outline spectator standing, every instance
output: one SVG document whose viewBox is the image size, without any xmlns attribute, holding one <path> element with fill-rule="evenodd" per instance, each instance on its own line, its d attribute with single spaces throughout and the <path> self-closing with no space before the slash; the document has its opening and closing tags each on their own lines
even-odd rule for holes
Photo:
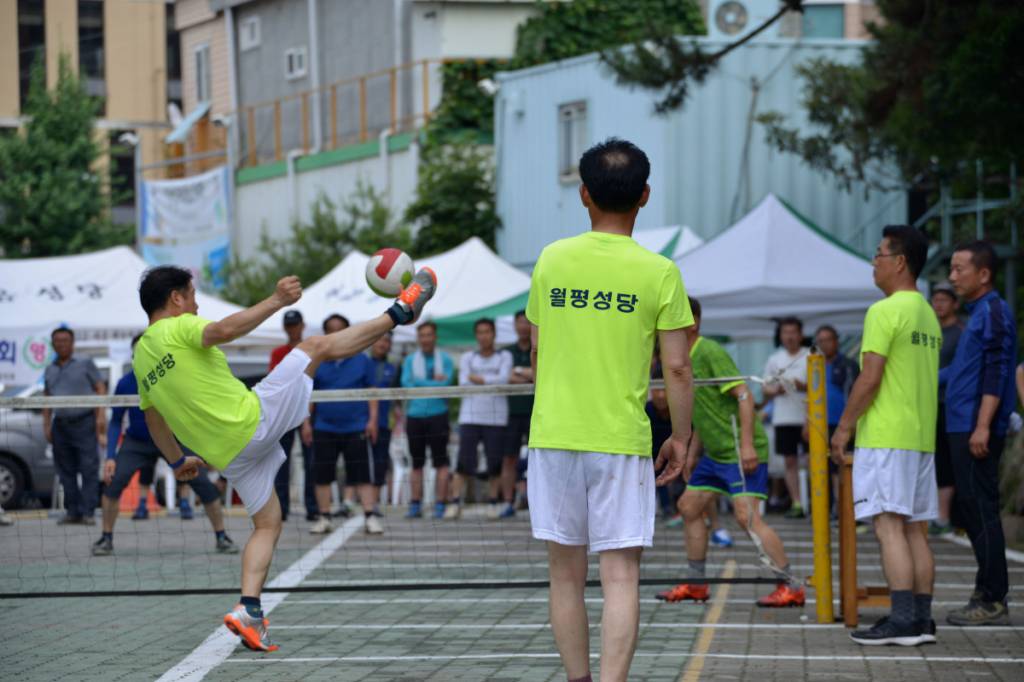
<svg viewBox="0 0 1024 682">
<path fill-rule="evenodd" d="M 275 488 L 282 508 L 282 521 L 286 521 L 290 511 L 291 455 L 296 436 L 301 431 L 297 428 L 285 433 L 280 442 L 286 456 L 286 460 L 279 470 L 275 479 Z M 286 344 L 277 347 L 272 350 L 268 370 L 268 374 L 302 341 L 305 328 L 303 316 L 299 310 L 287 310 L 283 317 L 283 327 L 288 339 Z M 303 457 L 304 477 L 303 494 L 307 521 L 315 521 L 317 517 L 317 506 L 314 491 L 312 468 L 313 455 L 311 445 L 303 441 L 300 436 L 300 441 Z"/>
<path fill-rule="evenodd" d="M 365 515 L 365 533 L 382 535 L 384 527 L 378 504 L 379 487 L 386 481 L 386 470 L 378 470 L 372 456 L 372 445 L 377 441 L 378 425 L 378 401 L 347 401 L 311 404 L 312 417 L 303 422 L 303 437 L 313 442 L 315 491 L 320 517 L 309 529 L 311 534 L 324 534 L 334 530 L 330 521 L 331 485 L 336 479 L 339 454 L 344 459 L 346 486 L 354 486 Z M 344 359 L 322 362 L 313 377 L 313 390 L 327 390 L 373 388 L 375 379 L 374 364 L 366 354 L 360 353 Z M 324 334 L 334 334 L 350 327 L 346 317 L 335 313 L 324 320 Z"/>
<path fill-rule="evenodd" d="M 99 493 L 99 447 L 106 447 L 106 408 L 43 408 L 44 436 L 53 446 L 54 464 L 64 492 L 66 514 L 57 523 L 93 525 Z M 46 369 L 44 375 L 44 391 L 47 396 L 105 395 L 107 390 L 99 370 L 91 359 L 74 357 L 74 331 L 62 326 L 51 333 L 51 341 L 57 358 Z M 82 480 L 81 487 L 78 482 L 79 474 Z"/>
<path fill-rule="evenodd" d="M 955 482 L 948 438 L 946 431 L 945 404 L 946 386 L 939 384 L 939 406 L 937 422 L 935 465 L 938 490 L 938 518 L 929 524 L 929 534 L 934 535 L 942 535 L 952 532 L 952 508 L 955 491 Z M 964 325 L 958 315 L 959 301 L 953 287 L 947 282 L 942 282 L 935 285 L 932 290 L 931 303 L 942 329 L 942 348 L 940 352 L 940 371 L 952 363 Z"/>
<path fill-rule="evenodd" d="M 952 257 L 949 279 L 957 293 L 964 299 L 970 316 L 962 333 L 951 365 L 941 372 L 946 385 L 946 425 L 957 493 L 956 500 L 960 518 L 969 536 L 978 564 L 974 591 L 967 605 L 948 614 L 947 622 L 960 626 L 1008 623 L 1008 572 L 999 501 L 999 466 L 1011 414 L 1015 406 L 1014 375 L 1017 335 L 1012 311 L 993 288 L 998 262 L 993 246 L 982 240 L 956 247 Z"/>
<path fill-rule="evenodd" d="M 433 518 L 440 519 L 444 517 L 449 485 L 449 465 L 448 444 L 450 434 L 448 400 L 441 398 L 409 399 L 406 409 L 406 430 L 409 452 L 412 462 L 412 470 L 410 478 L 411 498 L 407 518 L 418 518 L 422 516 L 423 470 L 426 460 L 426 450 L 430 449 L 432 465 L 436 473 L 436 499 Z M 437 325 L 428 320 L 417 327 L 418 350 L 404 359 L 399 383 L 404 387 L 438 387 L 452 385 L 454 378 L 454 364 L 450 356 L 437 348 Z"/>
<path fill-rule="evenodd" d="M 588 569 L 587 550 L 599 554 L 603 601 L 601 625 L 601 677 L 606 680 L 626 680 L 636 647 L 639 625 L 639 580 L 641 549 L 652 545 L 656 513 L 655 487 L 679 477 L 691 428 L 692 378 L 685 328 L 694 324 L 679 270 L 670 260 L 644 249 L 631 238 L 638 211 L 648 202 L 650 166 L 647 156 L 632 143 L 612 138 L 587 150 L 580 160 L 580 198 L 590 217 L 591 231 L 550 244 L 543 250 L 532 274 L 527 314 L 532 326 L 537 391 L 531 423 L 529 493 L 533 537 L 548 542 L 550 619 L 555 640 L 569 681 L 590 682 L 589 626 L 584 594 Z M 673 432 L 660 451 L 656 466 L 666 465 L 658 481 L 650 462 L 651 431 L 643 408 L 649 391 L 651 357 L 656 337 L 659 342 Z"/>
<path fill-rule="evenodd" d="M 451 501 L 445 515 L 445 519 L 456 519 L 460 516 L 462 499 L 467 481 L 476 475 L 478 463 L 478 446 L 482 441 L 486 455 L 489 492 L 488 519 L 514 517 L 514 480 L 503 477 L 504 461 L 510 460 L 514 469 L 514 460 L 502 449 L 508 421 L 508 397 L 501 395 L 473 395 L 462 398 L 459 416 L 459 450 Z M 459 386 L 507 384 L 511 375 L 513 359 L 510 352 L 495 349 L 496 329 L 493 319 L 485 318 L 476 321 L 473 327 L 479 349 L 462 355 L 460 361 Z M 499 506 L 499 498 L 505 502 L 504 507 Z"/>
<path fill-rule="evenodd" d="M 853 459 L 853 488 L 854 512 L 857 520 L 872 520 L 881 551 L 882 566 L 891 594 L 891 612 L 870 628 L 855 630 L 850 636 L 857 644 L 914 646 L 935 641 L 935 626 L 930 615 L 936 565 L 927 539 L 927 522 L 937 516 L 937 494 L 934 470 L 935 428 L 938 399 L 938 365 L 942 334 L 936 316 L 915 285 L 927 259 L 927 238 L 917 229 L 907 226 L 886 226 L 873 262 L 874 282 L 887 297 L 871 305 L 865 317 L 861 353 L 861 371 L 831 441 L 831 456 L 838 466 L 846 455 L 846 448 L 856 428 L 856 447 Z"/>
<path fill-rule="evenodd" d="M 514 488 L 518 487 L 519 500 L 518 508 L 527 509 L 525 479 L 528 458 L 520 458 L 521 448 L 529 441 L 529 428 L 534 399 L 532 395 L 526 396 L 512 396 L 508 398 L 509 414 L 505 437 L 504 447 L 505 457 L 502 470 L 503 486 Z M 514 322 L 517 341 L 504 349 L 512 355 L 513 364 L 509 384 L 534 384 L 534 377 L 531 361 L 532 342 L 531 338 L 531 326 L 523 309 L 515 313 Z"/>
<path fill-rule="evenodd" d="M 378 339 L 370 348 L 370 357 L 373 364 L 374 378 L 373 386 L 377 388 L 396 388 L 399 384 L 399 368 L 388 360 L 392 345 L 392 333 L 389 332 Z M 397 413 L 399 403 L 393 403 L 389 401 L 378 401 L 378 428 L 376 441 L 373 445 L 374 466 L 386 472 L 390 470 L 390 446 L 392 433 L 390 415 L 393 407 Z"/>
<path fill-rule="evenodd" d="M 786 514 L 786 518 L 804 518 L 806 514 L 801 501 L 799 482 L 800 455 L 808 449 L 803 437 L 807 408 L 806 404 L 807 348 L 803 347 L 803 330 L 802 321 L 795 317 L 786 317 L 779 322 L 779 341 L 781 346 L 767 361 L 764 373 L 767 378 L 764 388 L 764 397 L 773 401 L 773 421 L 776 453 L 785 458 L 785 485 L 791 500 L 791 507 Z"/>
<path fill-rule="evenodd" d="M 92 548 L 93 555 L 101 556 L 113 554 L 113 530 L 119 514 L 119 502 L 121 494 L 135 473 L 144 469 L 152 471 L 161 455 L 149 432 L 143 411 L 137 407 L 114 407 L 112 413 L 107 438 L 107 457 L 103 467 L 103 479 L 105 486 L 102 496 L 102 535 Z M 238 549 L 225 531 L 220 494 L 208 477 L 206 471 L 202 470 L 197 477 L 187 482 L 200 499 L 204 506 L 215 535 L 215 545 L 218 552 L 228 554 L 238 553 Z M 138 383 L 134 372 L 130 372 L 120 379 L 115 389 L 115 395 L 138 395 Z M 141 334 L 132 339 L 133 352 Z M 124 429 L 124 417 L 128 414 L 128 428 Z M 118 444 L 123 432 L 124 437 L 119 449 Z"/>
<path fill-rule="evenodd" d="M 826 392 L 828 437 L 829 441 L 834 433 L 847 402 L 852 387 L 859 373 L 859 368 L 853 360 L 839 352 L 840 338 L 836 329 L 830 325 L 822 325 L 815 333 L 815 344 L 826 360 Z M 838 491 L 838 468 L 830 458 L 829 463 L 833 493 L 832 504 L 836 504 L 839 498 Z"/>
</svg>

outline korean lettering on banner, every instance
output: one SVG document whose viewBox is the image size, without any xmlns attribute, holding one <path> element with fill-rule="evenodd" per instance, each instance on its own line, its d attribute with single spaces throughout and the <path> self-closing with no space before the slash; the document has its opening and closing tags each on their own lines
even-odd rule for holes
<svg viewBox="0 0 1024 682">
<path fill-rule="evenodd" d="M 614 303 L 616 311 L 627 314 L 635 312 L 639 299 L 635 294 L 624 292 L 619 292 L 584 289 L 574 289 L 562 287 L 553 287 L 549 293 L 551 308 L 566 308 L 567 299 L 571 308 L 582 309 L 590 307 L 599 311 L 609 311 Z"/>
<path fill-rule="evenodd" d="M 31 385 L 38 381 L 47 364 L 52 361 L 52 353 L 49 336 L 51 329 L 46 328 L 12 329 L 0 329 L 0 384 L 9 384 L 19 386 Z"/>
<path fill-rule="evenodd" d="M 87 298 L 98 300 L 103 298 L 103 287 L 94 282 L 83 282 L 70 285 L 47 284 L 42 286 L 32 294 L 34 298 L 46 300 L 57 303 L 73 303 L 80 298 Z M 0 305 L 16 303 L 19 297 L 18 292 L 0 286 Z"/>
</svg>

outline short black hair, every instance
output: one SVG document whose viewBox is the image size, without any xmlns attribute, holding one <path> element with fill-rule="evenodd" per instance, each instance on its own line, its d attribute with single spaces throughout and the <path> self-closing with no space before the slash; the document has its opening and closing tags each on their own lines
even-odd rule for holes
<svg viewBox="0 0 1024 682">
<path fill-rule="evenodd" d="M 51 333 L 51 342 L 58 333 L 67 333 L 71 338 L 73 342 L 75 338 L 75 335 L 72 329 L 66 326 L 62 326 L 54 329 Z"/>
<path fill-rule="evenodd" d="M 514 317 L 515 321 L 521 317 L 526 317 L 526 311 L 524 310 L 519 310 L 515 313 Z"/>
<path fill-rule="evenodd" d="M 134 349 L 135 346 L 142 337 L 144 333 L 137 333 L 131 340 L 130 346 Z"/>
<path fill-rule="evenodd" d="M 417 334 L 420 329 L 429 328 L 433 329 L 434 333 L 437 334 L 437 325 L 433 320 L 428 320 L 423 322 L 417 326 Z"/>
<path fill-rule="evenodd" d="M 627 213 L 635 209 L 641 199 L 650 174 L 650 163 L 645 153 L 633 144 L 627 141 L 612 137 L 588 149 L 582 156 L 579 162 L 579 171 L 581 179 L 595 205 L 602 210 L 617 213 Z"/>
<path fill-rule="evenodd" d="M 173 291 L 186 291 L 193 277 L 192 273 L 187 269 L 172 265 L 163 265 L 148 269 L 143 275 L 139 290 L 140 302 L 143 309 L 148 316 L 163 308 L 167 303 Z"/>
<path fill-rule="evenodd" d="M 701 319 L 702 315 L 702 308 L 700 303 L 698 299 L 693 296 L 688 297 L 690 309 L 695 320 Z"/>
<path fill-rule="evenodd" d="M 838 332 L 833 325 L 826 324 L 818 327 L 818 328 L 815 332 L 814 336 L 817 337 L 817 335 L 823 331 L 831 333 L 836 340 L 838 341 L 840 337 Z"/>
<path fill-rule="evenodd" d="M 322 324 L 323 329 L 326 334 L 328 323 L 332 320 L 339 320 L 345 325 L 345 329 L 351 326 L 349 320 L 344 316 L 338 313 L 334 313 L 325 318 Z"/>
<path fill-rule="evenodd" d="M 803 323 L 801 319 L 795 316 L 787 316 L 779 319 L 777 326 L 779 332 L 781 333 L 782 327 L 794 324 L 802 335 L 803 329 Z"/>
<path fill-rule="evenodd" d="M 980 240 L 959 244 L 954 248 L 954 252 L 965 251 L 971 253 L 971 261 L 975 268 L 980 269 L 988 269 L 992 280 L 994 281 L 998 264 L 998 257 L 993 246 L 988 241 Z"/>
<path fill-rule="evenodd" d="M 475 333 L 478 328 L 482 325 L 489 326 L 492 331 L 496 331 L 495 321 L 491 318 L 484 317 L 476 320 L 473 328 Z"/>
<path fill-rule="evenodd" d="M 918 229 L 908 225 L 889 225 L 883 228 L 882 234 L 883 238 L 888 238 L 890 248 L 894 254 L 903 255 L 907 262 L 909 270 L 915 279 L 919 276 L 923 269 L 927 259 L 928 241 L 924 233 Z"/>
</svg>

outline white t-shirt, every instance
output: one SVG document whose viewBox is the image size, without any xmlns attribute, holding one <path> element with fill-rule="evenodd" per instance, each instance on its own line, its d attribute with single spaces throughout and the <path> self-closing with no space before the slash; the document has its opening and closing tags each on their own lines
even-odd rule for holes
<svg viewBox="0 0 1024 682">
<path fill-rule="evenodd" d="M 802 347 L 796 354 L 792 355 L 784 348 L 780 348 L 770 356 L 766 364 L 764 372 L 766 380 L 772 377 L 782 376 L 792 381 L 799 381 L 806 384 L 807 378 L 807 357 L 809 352 L 807 348 Z M 785 392 L 773 398 L 773 412 L 772 421 L 773 425 L 801 425 L 805 423 L 807 414 L 806 391 Z"/>
<path fill-rule="evenodd" d="M 513 358 L 510 352 L 503 350 L 498 350 L 486 357 L 475 351 L 463 354 L 460 360 L 459 385 L 475 385 L 468 378 L 472 375 L 480 375 L 486 384 L 505 384 L 509 382 L 513 364 Z M 458 423 L 493 426 L 506 426 L 508 421 L 508 401 L 506 396 L 496 395 L 465 396 L 461 402 Z"/>
</svg>

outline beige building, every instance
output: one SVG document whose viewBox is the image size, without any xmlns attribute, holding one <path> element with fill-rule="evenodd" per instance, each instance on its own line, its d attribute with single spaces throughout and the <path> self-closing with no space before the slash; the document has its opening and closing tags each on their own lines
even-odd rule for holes
<svg viewBox="0 0 1024 682">
<path fill-rule="evenodd" d="M 168 101 L 181 98 L 178 38 L 170 21 L 172 6 L 163 0 L 0 0 L 0 127 L 19 126 L 32 65 L 37 58 L 45 59 L 48 85 L 56 83 L 60 54 L 67 53 L 83 78 L 87 91 L 105 99 L 97 125 L 104 141 L 112 144 L 110 158 L 122 190 L 133 193 L 134 160 L 131 148 L 116 142 L 125 131 L 137 134 L 141 144 L 142 163 L 146 164 L 161 160 L 164 154 L 162 138 L 169 132 Z M 130 214 L 123 211 L 119 218 L 131 220 Z"/>
<path fill-rule="evenodd" d="M 212 10 L 210 0 L 177 0 L 174 4 L 175 29 L 179 32 L 182 58 L 182 99 L 185 113 L 192 111 L 203 101 L 210 101 L 212 115 L 224 115 L 233 110 L 231 90 L 231 68 L 228 30 L 223 11 Z"/>
</svg>

